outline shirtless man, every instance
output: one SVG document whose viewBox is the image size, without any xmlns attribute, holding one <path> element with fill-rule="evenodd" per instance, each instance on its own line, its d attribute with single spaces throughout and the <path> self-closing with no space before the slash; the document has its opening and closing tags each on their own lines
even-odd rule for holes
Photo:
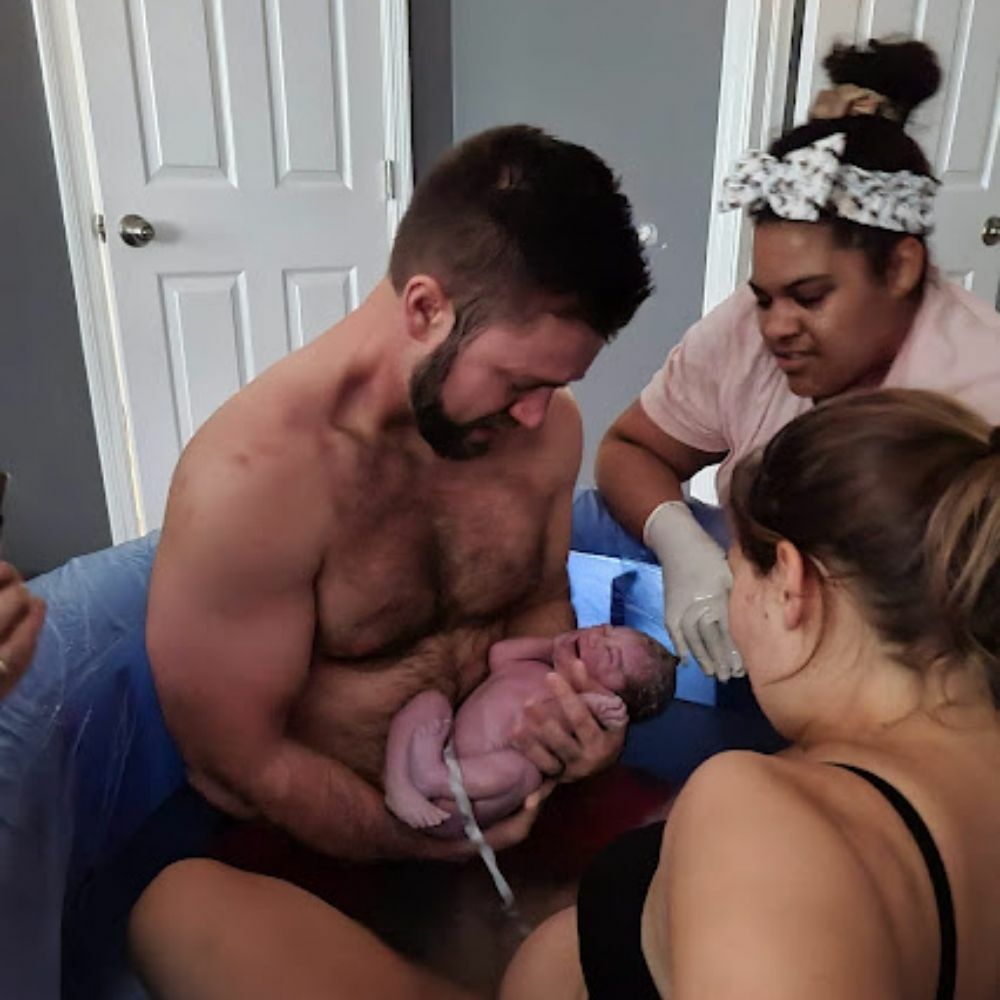
<svg viewBox="0 0 1000 1000">
<path fill-rule="evenodd" d="M 353 314 L 258 378 L 221 408 L 188 445 L 175 474 L 151 585 L 147 638 L 154 676 L 168 726 L 186 759 L 191 781 L 212 803 L 237 816 L 262 815 L 315 848 L 346 858 L 465 856 L 468 845 L 437 840 L 407 827 L 386 810 L 379 785 L 388 728 L 395 713 L 420 690 L 436 688 L 455 704 L 485 677 L 489 646 L 508 635 L 555 635 L 574 626 L 566 576 L 571 494 L 581 455 L 581 428 L 575 405 L 561 387 L 582 377 L 604 343 L 626 324 L 651 289 L 628 204 L 607 167 L 594 154 L 522 125 L 487 132 L 458 147 L 419 185 L 393 248 L 389 274 Z M 576 779 L 608 763 L 620 749 L 621 733 L 601 728 L 578 696 L 590 683 L 581 665 L 558 690 L 568 726 L 540 716 L 518 743 L 543 772 Z M 525 836 L 534 812 L 527 808 L 492 830 L 496 847 Z"/>
</svg>

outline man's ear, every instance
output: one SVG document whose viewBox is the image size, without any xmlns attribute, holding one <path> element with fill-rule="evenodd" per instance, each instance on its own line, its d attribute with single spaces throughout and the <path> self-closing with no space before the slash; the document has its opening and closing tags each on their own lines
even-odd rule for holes
<svg viewBox="0 0 1000 1000">
<path fill-rule="evenodd" d="M 904 299 L 910 296 L 917 288 L 925 270 L 926 260 L 926 250 L 924 244 L 911 234 L 898 241 L 892 249 L 887 276 L 887 283 L 891 294 L 898 299 Z"/>
<path fill-rule="evenodd" d="M 432 347 L 445 340 L 454 325 L 455 318 L 453 306 L 437 279 L 427 274 L 417 274 L 408 279 L 401 295 L 406 332 L 414 340 Z"/>
<path fill-rule="evenodd" d="M 786 540 L 778 541 L 776 553 L 776 563 L 771 575 L 777 599 L 780 603 L 783 625 L 787 630 L 792 631 L 800 627 L 804 622 L 808 612 L 809 588 L 813 583 L 802 555 L 794 545 Z"/>
</svg>

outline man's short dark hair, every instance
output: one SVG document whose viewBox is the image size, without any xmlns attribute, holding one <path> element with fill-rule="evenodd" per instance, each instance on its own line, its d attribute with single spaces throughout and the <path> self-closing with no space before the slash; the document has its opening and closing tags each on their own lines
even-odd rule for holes
<svg viewBox="0 0 1000 1000">
<path fill-rule="evenodd" d="M 482 132 L 454 148 L 417 187 L 398 231 L 390 261 L 390 278 L 398 293 L 415 273 L 435 276 L 463 319 L 467 333 L 497 319 L 528 319 L 542 310 L 582 321 L 607 341 L 628 322 L 653 288 L 627 200 L 608 166 L 589 149 L 557 139 L 534 126 L 513 125 Z"/>
</svg>

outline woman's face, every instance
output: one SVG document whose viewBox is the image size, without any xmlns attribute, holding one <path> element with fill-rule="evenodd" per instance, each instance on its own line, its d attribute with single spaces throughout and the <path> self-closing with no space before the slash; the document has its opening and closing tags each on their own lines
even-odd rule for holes
<svg viewBox="0 0 1000 1000">
<path fill-rule="evenodd" d="M 751 681 L 756 674 L 760 651 L 768 649 L 770 614 L 766 606 L 765 598 L 767 579 L 758 575 L 737 544 L 733 543 L 729 548 L 728 559 L 733 578 L 733 584 L 729 598 L 729 622 L 731 634 Z"/>
<path fill-rule="evenodd" d="M 884 283 L 873 277 L 863 251 L 836 247 L 830 225 L 779 221 L 762 223 L 756 228 L 750 285 L 757 299 L 760 329 L 765 342 L 796 395 L 818 399 L 830 397 L 851 388 L 880 384 L 903 342 L 912 320 L 913 308 L 905 289 L 899 289 L 891 278 Z"/>
</svg>

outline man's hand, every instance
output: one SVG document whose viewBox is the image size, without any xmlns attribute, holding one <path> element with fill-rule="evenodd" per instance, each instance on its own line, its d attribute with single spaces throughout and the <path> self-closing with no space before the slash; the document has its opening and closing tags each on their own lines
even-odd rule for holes
<svg viewBox="0 0 1000 1000">
<path fill-rule="evenodd" d="M 462 862 L 478 856 L 478 848 L 463 835 L 454 839 L 441 839 L 406 828 L 399 823 L 401 839 L 391 856 L 397 857 Z M 526 798 L 520 810 L 482 831 L 488 845 L 498 852 L 514 846 L 526 839 L 538 817 L 541 805 L 548 797 L 555 786 L 555 781 L 547 780 Z"/>
<path fill-rule="evenodd" d="M 14 687 L 27 668 L 34 654 L 35 647 L 45 614 L 45 603 L 30 594 L 15 569 L 7 563 L 0 561 L 0 699 L 7 695 Z"/>
<path fill-rule="evenodd" d="M 543 773 L 562 782 L 571 782 L 604 770 L 616 760 L 624 743 L 625 729 L 604 730 L 580 695 L 589 692 L 604 694 L 610 693 L 592 679 L 580 659 L 574 659 L 566 668 L 553 670 L 546 678 L 552 692 L 552 697 L 529 703 L 525 708 L 523 720 L 512 738 L 512 745 L 526 755 Z"/>
</svg>

